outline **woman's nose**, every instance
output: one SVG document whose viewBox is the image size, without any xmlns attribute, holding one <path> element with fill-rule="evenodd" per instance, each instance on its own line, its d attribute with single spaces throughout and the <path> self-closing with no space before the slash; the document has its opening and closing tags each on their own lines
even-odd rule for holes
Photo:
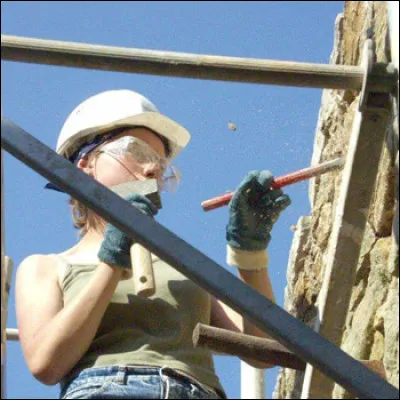
<svg viewBox="0 0 400 400">
<path fill-rule="evenodd" d="M 149 163 L 143 166 L 143 175 L 148 179 L 160 179 L 162 176 L 163 172 L 161 167 L 156 163 Z"/>
</svg>

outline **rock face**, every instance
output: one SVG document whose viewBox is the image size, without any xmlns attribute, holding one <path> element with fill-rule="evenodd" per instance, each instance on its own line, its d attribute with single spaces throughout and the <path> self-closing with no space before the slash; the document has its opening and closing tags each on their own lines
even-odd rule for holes
<svg viewBox="0 0 400 400">
<path fill-rule="evenodd" d="M 395 156 L 398 151 L 394 149 L 393 130 L 395 123 L 388 129 L 386 144 L 382 154 L 375 191 L 370 208 L 367 227 L 364 237 L 341 347 L 354 358 L 383 361 L 389 382 L 395 386 L 399 387 L 399 271 L 398 252 L 393 235 L 393 213 L 395 201 Z M 335 171 L 316 178 L 310 186 L 310 199 L 313 215 L 299 218 L 289 259 L 287 278 L 288 282 L 285 295 L 285 309 L 312 327 L 316 314 L 316 305 L 324 276 L 324 268 L 341 181 L 341 171 Z M 346 1 L 344 11 L 336 20 L 334 49 L 331 56 L 331 64 L 359 65 L 362 48 L 368 35 L 372 35 L 377 47 L 377 59 L 381 62 L 390 62 L 386 2 L 372 1 Z M 322 103 L 316 133 L 312 163 L 318 163 L 346 155 L 354 117 L 359 101 L 359 93 L 350 91 L 324 90 L 322 97 Z M 281 369 L 275 389 L 274 398 L 299 399 L 301 394 L 304 374 L 293 370 Z M 353 398 L 344 389 L 336 385 L 333 393 L 327 393 L 325 398 Z"/>
</svg>

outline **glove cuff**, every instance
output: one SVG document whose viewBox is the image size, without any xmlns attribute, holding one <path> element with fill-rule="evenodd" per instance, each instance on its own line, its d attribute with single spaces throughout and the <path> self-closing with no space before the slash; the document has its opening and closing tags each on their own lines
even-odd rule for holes
<svg viewBox="0 0 400 400">
<path fill-rule="evenodd" d="M 98 253 L 98 258 L 105 263 L 119 267 L 125 270 L 129 270 L 132 269 L 131 264 L 130 256 L 120 253 L 118 253 L 113 250 L 111 250 L 104 246 L 101 246 L 100 250 Z"/>
<path fill-rule="evenodd" d="M 234 248 L 227 244 L 227 264 L 231 266 L 236 267 L 243 270 L 254 271 L 259 270 L 265 268 L 268 264 L 269 260 L 268 255 L 266 249 L 255 251 L 239 250 L 241 249 Z"/>
</svg>

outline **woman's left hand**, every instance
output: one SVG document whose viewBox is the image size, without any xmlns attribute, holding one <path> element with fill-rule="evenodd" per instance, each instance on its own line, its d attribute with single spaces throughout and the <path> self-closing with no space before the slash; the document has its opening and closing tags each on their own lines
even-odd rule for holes
<svg viewBox="0 0 400 400">
<path fill-rule="evenodd" d="M 272 189 L 273 177 L 272 172 L 264 170 L 265 171 L 252 171 L 248 173 L 235 192 L 229 206 L 229 221 L 226 230 L 226 236 L 228 244 L 233 248 L 250 251 L 257 251 L 266 249 L 271 239 L 270 233 L 281 212 L 288 207 L 291 203 L 289 196 L 284 194 L 281 189 Z"/>
</svg>

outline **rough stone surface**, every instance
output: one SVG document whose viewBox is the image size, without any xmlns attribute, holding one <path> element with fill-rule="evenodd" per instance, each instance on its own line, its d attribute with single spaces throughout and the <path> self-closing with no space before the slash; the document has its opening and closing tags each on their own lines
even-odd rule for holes
<svg viewBox="0 0 400 400">
<path fill-rule="evenodd" d="M 393 216 L 395 181 L 394 169 L 392 168 L 393 164 L 390 150 L 386 146 L 383 151 L 382 159 L 377 178 L 376 189 L 373 201 L 374 207 L 370 217 L 370 221 L 378 237 L 381 237 L 391 235 Z"/>
<path fill-rule="evenodd" d="M 292 246 L 289 257 L 289 265 L 293 266 L 288 270 L 287 275 L 288 285 L 285 292 L 285 308 L 291 315 L 304 320 L 304 316 L 312 311 L 305 295 L 306 280 L 304 272 L 304 265 L 310 250 L 308 244 L 308 240 L 310 229 L 310 217 L 301 217 L 298 222 L 294 237 Z M 301 392 L 301 383 L 304 378 L 304 372 L 298 371 L 294 371 L 282 368 L 278 381 L 278 385 L 283 389 L 278 398 L 282 398 L 295 399 L 300 398 Z"/>
<path fill-rule="evenodd" d="M 374 194 L 369 211 L 367 227 L 364 236 L 341 348 L 354 358 L 383 361 L 389 382 L 398 388 L 399 384 L 399 263 L 398 248 L 393 245 L 393 209 L 396 193 L 394 159 L 398 149 L 393 149 L 393 129 L 388 128 L 386 145 L 383 150 Z M 312 209 L 311 216 L 300 218 L 291 251 L 287 273 L 288 283 L 285 294 L 285 307 L 290 313 L 312 327 L 316 314 L 316 306 L 324 275 L 326 260 L 341 182 L 341 171 L 334 171 L 313 180 L 310 184 L 309 196 Z M 376 43 L 377 60 L 384 63 L 390 60 L 386 6 L 386 2 L 345 1 L 343 14 L 338 15 L 335 24 L 335 35 L 334 48 L 331 54 L 331 63 L 337 64 L 358 65 L 365 40 L 372 35 Z M 323 90 L 322 98 L 314 145 L 313 164 L 346 155 L 354 118 L 359 102 L 358 93 L 350 91 Z M 281 369 L 275 389 L 274 398 L 300 398 L 305 374 L 287 369 Z M 327 393 L 325 398 L 353 398 L 344 389 L 336 385 L 333 393 Z"/>
<path fill-rule="evenodd" d="M 399 306 L 399 279 L 397 277 L 393 279 L 389 288 L 389 294 L 386 302 L 385 307 L 382 311 L 383 317 L 383 330 L 385 343 L 384 346 L 384 355 L 383 359 L 389 382 L 398 387 L 399 385 Z"/>
</svg>

